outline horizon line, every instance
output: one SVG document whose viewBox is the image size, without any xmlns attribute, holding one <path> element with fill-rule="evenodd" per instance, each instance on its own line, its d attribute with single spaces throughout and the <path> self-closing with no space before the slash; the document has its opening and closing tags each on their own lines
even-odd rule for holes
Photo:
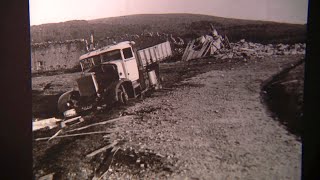
<svg viewBox="0 0 320 180">
<path fill-rule="evenodd" d="M 91 21 L 103 19 L 114 18 L 129 16 L 142 15 L 167 15 L 180 14 L 193 15 L 197 15 L 213 17 L 228 19 L 240 20 L 255 21 L 264 22 L 275 23 L 279 23 L 297 25 L 305 25 L 309 22 L 301 23 L 295 22 L 276 21 L 268 20 L 255 19 L 251 19 L 237 18 L 229 17 L 215 16 L 206 14 L 190 13 L 154 13 L 136 14 L 132 13 L 134 14 L 123 15 L 115 16 L 104 17 L 91 19 L 75 19 L 63 21 L 57 22 L 51 22 L 39 24 L 31 24 L 31 21 L 28 22 L 30 22 L 30 27 L 35 26 L 45 25 L 52 24 L 64 23 L 74 21 Z M 29 16 L 29 20 L 30 20 L 30 14 Z"/>
</svg>

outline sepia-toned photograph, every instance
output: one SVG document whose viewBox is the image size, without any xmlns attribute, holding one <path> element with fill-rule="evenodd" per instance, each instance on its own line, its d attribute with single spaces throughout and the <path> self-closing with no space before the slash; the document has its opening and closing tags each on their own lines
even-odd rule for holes
<svg viewBox="0 0 320 180">
<path fill-rule="evenodd" d="M 93 179 L 188 179 L 192 180 L 259 179 L 301 179 L 302 143 L 301 138 L 303 109 L 304 71 L 307 31 L 308 0 L 170 0 L 29 0 L 32 86 L 32 135 L 33 176 L 35 180 Z"/>
</svg>

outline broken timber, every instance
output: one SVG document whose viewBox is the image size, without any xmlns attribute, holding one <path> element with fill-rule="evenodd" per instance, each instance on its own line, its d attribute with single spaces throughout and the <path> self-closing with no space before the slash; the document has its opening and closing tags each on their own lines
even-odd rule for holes
<svg viewBox="0 0 320 180">
<path fill-rule="evenodd" d="M 210 54 L 212 54 L 219 49 L 220 49 L 220 45 L 221 43 L 220 39 L 215 40 L 213 37 L 206 35 L 207 36 L 202 36 L 190 42 L 186 48 L 184 53 L 182 57 L 182 61 L 187 61 L 193 59 L 200 58 L 206 56 L 210 51 Z M 198 43 L 197 47 L 200 47 L 199 51 L 195 49 L 195 45 L 196 41 Z"/>
<path fill-rule="evenodd" d="M 99 180 L 103 178 L 104 176 L 105 178 L 108 172 L 109 172 L 110 166 L 112 163 L 114 159 L 115 154 L 117 153 L 120 148 L 120 147 L 116 148 L 113 148 L 111 151 L 112 154 L 111 157 L 112 158 L 109 166 L 107 170 L 98 178 Z"/>
<path fill-rule="evenodd" d="M 205 35 L 195 39 L 188 43 L 188 44 L 182 56 L 182 61 L 186 61 L 194 59 L 197 59 L 211 55 L 214 55 L 219 50 L 223 48 L 231 48 L 228 38 L 225 35 L 225 39 L 220 35 L 217 32 L 213 27 L 211 24 L 211 31 L 210 35 Z"/>
<path fill-rule="evenodd" d="M 85 120 L 80 116 L 76 117 L 75 117 L 62 122 L 61 123 L 61 127 L 63 128 L 68 125 L 68 124 L 77 120 L 79 120 L 79 122 L 83 122 Z"/>
<path fill-rule="evenodd" d="M 85 156 L 88 158 L 95 156 L 95 155 L 105 151 L 110 148 L 114 147 L 114 146 L 119 142 L 115 141 L 114 142 L 110 144 L 95 151 L 94 151 L 91 153 Z"/>
<path fill-rule="evenodd" d="M 100 125 L 104 125 L 110 123 L 112 123 L 118 121 L 124 120 L 128 118 L 132 118 L 132 119 L 136 116 L 124 116 L 117 118 L 101 122 L 92 124 L 85 126 L 75 129 L 70 130 L 66 132 L 68 132 L 79 131 L 85 129 L 95 126 Z"/>
<path fill-rule="evenodd" d="M 80 136 L 87 135 L 98 134 L 102 134 L 111 133 L 108 131 L 99 131 L 95 132 L 82 133 L 76 134 L 71 134 L 67 135 L 55 136 L 55 138 L 71 137 Z M 47 140 L 53 137 L 42 137 L 44 138 L 39 138 L 35 139 L 35 141 L 46 140 Z"/>
<path fill-rule="evenodd" d="M 58 126 L 57 122 L 59 122 L 63 120 L 61 119 L 57 119 L 53 117 L 54 118 L 45 119 L 37 121 L 34 121 L 33 124 L 32 131 L 36 131 L 44 128 L 49 127 L 49 129 L 51 129 Z"/>
<path fill-rule="evenodd" d="M 58 136 L 58 134 L 62 132 L 62 129 L 61 129 L 50 138 L 47 140 L 49 141 Z"/>
</svg>

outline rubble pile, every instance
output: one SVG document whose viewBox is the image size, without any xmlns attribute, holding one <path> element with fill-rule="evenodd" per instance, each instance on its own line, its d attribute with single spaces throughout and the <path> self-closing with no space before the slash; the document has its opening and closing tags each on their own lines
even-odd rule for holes
<svg viewBox="0 0 320 180">
<path fill-rule="evenodd" d="M 236 43 L 230 43 L 231 48 L 229 49 L 225 48 L 218 51 L 213 55 L 214 57 L 223 59 L 232 58 L 241 58 L 256 57 L 261 58 L 266 56 L 279 55 L 288 55 L 305 54 L 306 44 L 300 43 L 295 44 L 291 45 L 285 44 L 271 44 L 265 45 L 257 43 L 247 42 L 243 39 Z"/>
<path fill-rule="evenodd" d="M 224 59 L 231 58 L 245 58 L 256 57 L 261 58 L 265 56 L 280 55 L 288 55 L 305 54 L 306 44 L 304 43 L 299 43 L 291 45 L 287 44 L 272 44 L 264 45 L 259 43 L 247 42 L 243 39 L 238 42 L 234 43 L 230 43 L 226 35 L 223 37 L 217 33 L 216 28 L 215 30 L 211 24 L 211 31 L 208 35 L 202 36 L 189 42 L 185 49 L 182 57 L 182 61 L 186 61 L 199 58 L 211 56 L 218 58 Z"/>
<path fill-rule="evenodd" d="M 187 61 L 193 59 L 199 58 L 207 56 L 212 55 L 217 51 L 225 47 L 230 48 L 230 45 L 227 37 L 225 36 L 224 38 L 218 34 L 216 30 L 211 26 L 211 30 L 212 30 L 210 34 L 203 36 L 200 37 L 188 43 L 188 44 L 183 54 L 182 59 L 183 61 Z"/>
</svg>

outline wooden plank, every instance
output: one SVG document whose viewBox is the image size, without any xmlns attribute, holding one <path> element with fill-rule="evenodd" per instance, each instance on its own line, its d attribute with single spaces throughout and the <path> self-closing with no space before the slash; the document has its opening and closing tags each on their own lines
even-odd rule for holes
<svg viewBox="0 0 320 180">
<path fill-rule="evenodd" d="M 195 57 L 193 58 L 201 58 L 202 55 L 204 50 L 205 50 L 206 46 L 207 46 L 208 42 L 206 39 L 202 45 L 201 49 L 198 51 L 197 52 Z"/>
<path fill-rule="evenodd" d="M 191 40 L 187 45 L 184 52 L 182 56 L 182 59 L 180 60 L 184 61 L 188 53 L 190 46 L 192 42 Z"/>
<path fill-rule="evenodd" d="M 85 156 L 88 158 L 92 157 L 100 153 L 105 151 L 110 148 L 115 146 L 115 145 L 119 142 L 115 141 L 114 142 L 97 150 L 94 151 L 87 155 Z"/>
<path fill-rule="evenodd" d="M 183 56 L 182 61 L 188 61 L 189 59 L 190 54 L 194 51 L 193 50 L 192 48 L 195 42 L 195 40 L 192 40 L 188 46 L 188 48 L 186 48 L 185 53 L 187 54 L 184 54 L 184 58 Z"/>
<path fill-rule="evenodd" d="M 111 163 L 109 164 L 111 165 L 114 159 L 115 158 L 113 158 L 120 148 L 121 147 L 115 148 L 117 149 L 113 148 L 111 152 L 113 153 Z M 106 176 L 109 171 L 110 167 L 111 166 L 109 166 L 107 170 L 99 177 L 99 180 Z"/>
<path fill-rule="evenodd" d="M 116 147 L 118 148 L 114 148 L 110 151 L 116 153 L 120 148 L 121 147 Z"/>
<path fill-rule="evenodd" d="M 203 53 L 207 48 L 208 44 L 212 43 L 210 42 L 212 41 L 206 40 L 203 44 L 203 45 L 199 52 L 198 52 L 196 57 L 194 58 L 201 58 L 203 54 Z"/>
<path fill-rule="evenodd" d="M 189 60 L 194 59 L 197 53 L 197 51 L 193 50 L 192 49 L 191 54 L 189 58 Z"/>
<path fill-rule="evenodd" d="M 75 117 L 62 122 L 61 121 L 61 126 L 62 128 L 68 125 L 66 124 L 69 123 L 70 123 L 74 121 L 79 120 L 81 122 L 83 122 L 85 120 L 80 116 L 76 117 Z"/>
<path fill-rule="evenodd" d="M 40 121 L 35 121 L 33 122 L 33 126 L 32 130 L 35 131 L 39 130 L 40 129 L 44 129 L 42 128 L 49 127 L 51 129 L 58 126 L 57 122 L 63 121 L 61 120 L 63 119 L 49 118 L 48 119 L 38 120 Z"/>
<path fill-rule="evenodd" d="M 191 47 L 190 50 L 186 58 L 186 62 L 187 61 L 191 60 L 194 52 L 194 49 L 193 51 Z"/>
<path fill-rule="evenodd" d="M 91 132 L 85 133 L 73 134 L 65 135 L 57 136 L 54 138 L 59 138 L 70 137 L 81 136 L 85 135 L 100 134 L 111 133 L 108 131 L 99 131 L 95 132 Z M 44 138 L 39 138 L 35 139 L 35 141 L 46 140 L 50 139 L 52 137 L 42 137 Z"/>
<path fill-rule="evenodd" d="M 206 56 L 206 54 L 210 51 L 212 44 L 212 42 L 210 42 L 208 46 L 206 51 L 202 54 L 202 57 Z"/>
<path fill-rule="evenodd" d="M 191 51 L 193 51 L 193 49 L 192 48 L 195 42 L 195 40 L 192 40 L 189 45 L 187 51 L 185 55 L 184 60 L 187 61 L 187 59 Z"/>
<path fill-rule="evenodd" d="M 219 50 L 220 49 L 222 48 L 218 48 L 221 46 L 218 47 L 216 44 L 217 41 L 213 41 L 210 48 L 210 55 L 211 55 L 215 54 L 213 53 Z M 215 50 L 212 49 L 216 48 L 215 49 Z"/>
<path fill-rule="evenodd" d="M 70 132 L 77 131 L 89 128 L 95 126 L 100 125 L 104 125 L 110 123 L 112 123 L 118 121 L 124 120 L 131 117 L 132 119 L 136 116 L 123 116 L 121 117 L 105 121 L 92 124 L 85 126 L 75 129 L 73 129 L 65 132 Z"/>
<path fill-rule="evenodd" d="M 47 140 L 49 141 L 56 137 L 57 135 L 58 137 L 58 134 L 62 132 L 62 129 L 61 129 L 50 138 Z"/>
</svg>

